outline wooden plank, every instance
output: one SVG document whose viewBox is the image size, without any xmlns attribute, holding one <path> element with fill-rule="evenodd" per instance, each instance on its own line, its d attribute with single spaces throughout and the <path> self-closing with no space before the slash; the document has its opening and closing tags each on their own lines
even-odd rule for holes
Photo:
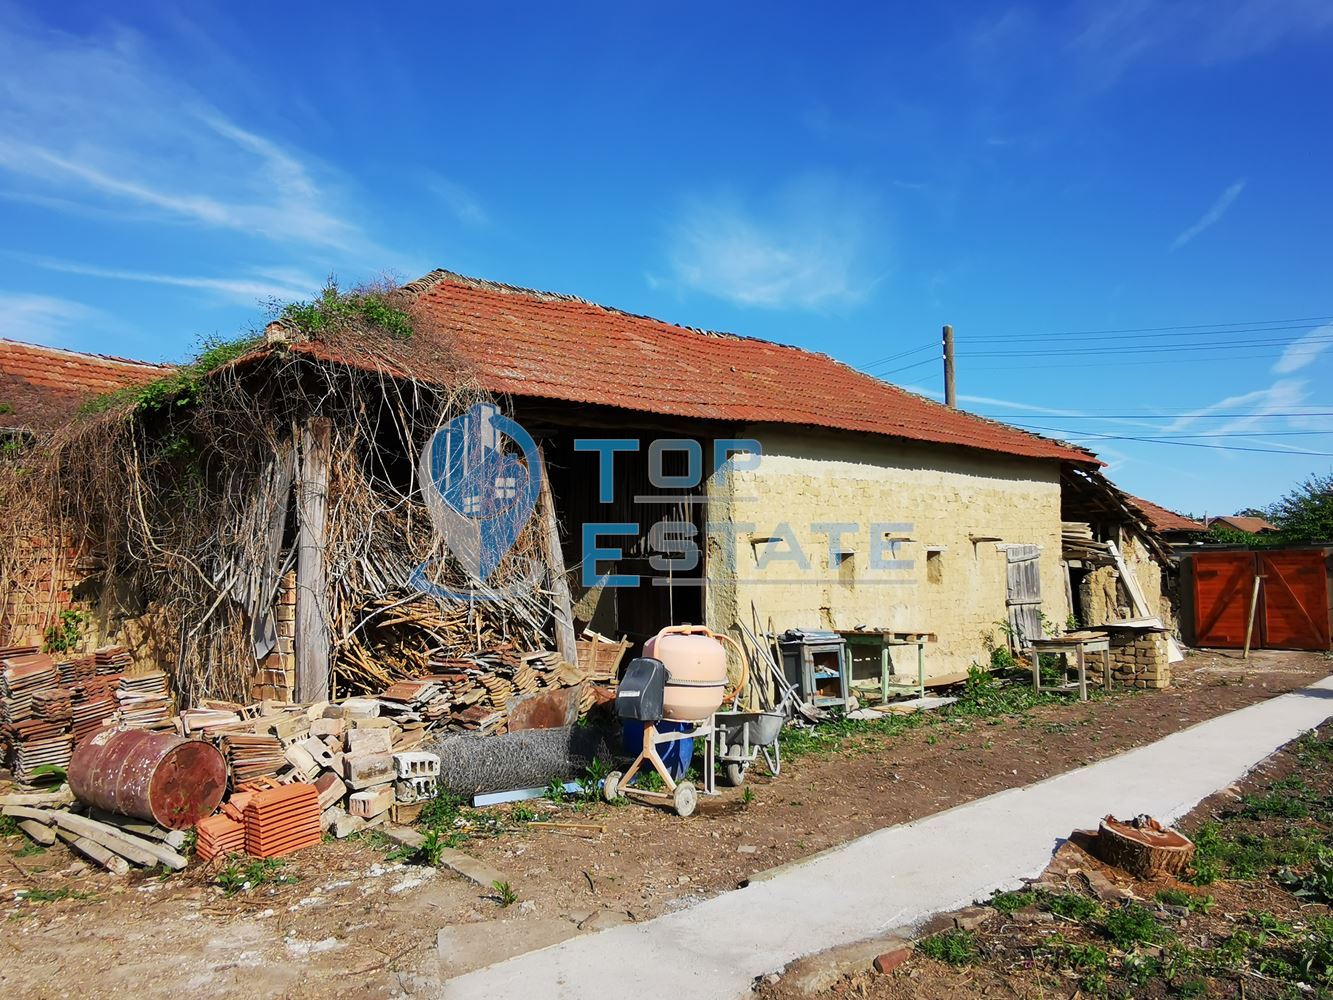
<svg viewBox="0 0 1333 1000">
<path fill-rule="evenodd" d="M 539 445 L 538 453 L 541 461 L 539 504 L 543 527 L 544 554 L 548 572 L 548 578 L 555 611 L 555 640 L 557 651 L 563 660 L 573 665 L 578 665 L 577 643 L 572 614 L 572 602 L 559 531 L 559 526 L 544 455 Z"/>
<path fill-rule="evenodd" d="M 1152 617 L 1160 620 L 1159 614 L 1148 605 L 1136 577 L 1125 561 L 1117 545 L 1113 542 L 1107 543 L 1117 569 L 1134 606 L 1135 614 L 1141 617 Z M 1180 662 L 1184 657 L 1179 645 L 1173 636 L 1167 634 L 1168 662 Z"/>
<path fill-rule="evenodd" d="M 298 551 L 297 565 L 296 652 L 296 699 L 305 702 L 325 701 L 329 699 L 331 638 L 327 602 L 327 509 L 329 474 L 331 459 L 331 419 L 322 417 L 310 417 L 300 433 L 300 466 L 297 483 Z"/>
<path fill-rule="evenodd" d="M 1260 553 L 1259 560 L 1266 579 L 1263 604 L 1263 645 L 1269 648 L 1288 648 L 1326 650 L 1330 644 L 1327 604 L 1327 582 L 1323 552 L 1292 551 L 1288 552 Z"/>
</svg>

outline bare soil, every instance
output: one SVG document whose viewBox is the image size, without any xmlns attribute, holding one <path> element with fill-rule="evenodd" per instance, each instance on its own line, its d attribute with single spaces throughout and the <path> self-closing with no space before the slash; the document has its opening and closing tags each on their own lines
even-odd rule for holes
<svg viewBox="0 0 1333 1000">
<path fill-rule="evenodd" d="M 1233 652 L 1196 652 L 1175 667 L 1175 686 L 1166 691 L 1114 694 L 1097 701 L 1039 706 L 1024 714 L 993 719 L 955 718 L 892 737 L 854 735 L 833 751 L 785 761 L 780 779 L 751 773 L 749 802 L 733 788 L 705 800 L 691 819 L 641 805 L 564 807 L 565 819 L 604 824 L 607 832 L 588 837 L 527 828 L 468 843 L 464 849 L 504 874 L 520 900 L 504 908 L 491 892 L 446 871 L 395 861 L 374 838 L 321 844 L 290 858 L 280 874 L 291 881 L 265 883 L 229 897 L 216 884 L 216 867 L 200 865 L 164 880 L 141 872 L 120 880 L 92 868 L 60 846 L 34 854 L 20 835 L 0 845 L 0 897 L 7 905 L 0 940 L 0 989 L 6 997 L 100 997 L 132 992 L 139 997 L 224 996 L 375 997 L 434 993 L 444 979 L 507 956 L 626 920 L 643 920 L 738 886 L 755 873 L 823 850 L 883 827 L 912 820 L 997 791 L 1034 782 L 1125 751 L 1207 719 L 1294 689 L 1330 672 L 1330 661 L 1319 654 L 1260 651 L 1244 662 Z M 967 995 L 963 977 L 979 984 L 977 996 L 1013 996 L 1013 992 L 986 993 L 985 968 L 960 974 L 943 967 L 947 991 L 888 995 Z M 23 899 L 23 890 L 77 893 L 48 903 Z"/>
</svg>

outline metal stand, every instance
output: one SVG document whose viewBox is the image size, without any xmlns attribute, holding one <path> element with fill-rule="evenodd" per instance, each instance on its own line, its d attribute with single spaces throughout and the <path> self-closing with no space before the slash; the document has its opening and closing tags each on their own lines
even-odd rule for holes
<svg viewBox="0 0 1333 1000">
<path fill-rule="evenodd" d="M 690 738 L 704 738 L 706 742 L 704 770 L 704 794 L 715 795 L 714 720 L 711 715 L 706 722 L 697 724 L 690 731 L 662 733 L 658 732 L 656 723 L 646 722 L 643 727 L 643 749 L 625 772 L 613 772 L 607 776 L 603 784 L 603 796 L 609 803 L 626 796 L 672 806 L 679 816 L 686 817 L 693 813 L 697 805 L 697 792 L 693 783 L 686 781 L 677 782 L 671 776 L 657 750 L 658 746 Z M 646 762 L 653 768 L 665 784 L 667 791 L 659 792 L 631 787 L 630 782 L 642 769 Z"/>
</svg>

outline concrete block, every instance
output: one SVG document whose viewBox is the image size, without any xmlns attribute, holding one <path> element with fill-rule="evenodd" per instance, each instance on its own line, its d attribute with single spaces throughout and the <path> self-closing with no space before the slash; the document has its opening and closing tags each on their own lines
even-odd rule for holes
<svg viewBox="0 0 1333 1000">
<path fill-rule="evenodd" d="M 436 797 L 438 793 L 438 778 L 434 776 L 418 776 L 404 779 L 400 778 L 394 784 L 394 789 L 396 801 L 408 804 L 427 801 Z"/>
<path fill-rule="evenodd" d="M 346 742 L 349 753 L 354 754 L 374 753 L 379 754 L 390 754 L 392 750 L 392 740 L 388 729 L 378 728 L 368 729 L 356 728 L 346 732 Z"/>
<path fill-rule="evenodd" d="M 380 711 L 380 704 L 377 699 L 365 698 L 350 698 L 341 703 L 343 717 L 351 720 L 372 718 L 378 716 Z"/>
<path fill-rule="evenodd" d="M 349 791 L 344 781 L 331 771 L 326 771 L 317 778 L 314 783 L 317 790 L 321 807 L 326 809 L 331 806 L 342 801 Z"/>
<path fill-rule="evenodd" d="M 320 824 L 322 832 L 327 832 L 336 825 L 337 821 L 346 818 L 347 814 L 341 806 L 337 805 L 332 805 L 322 811 L 321 816 Z"/>
<path fill-rule="evenodd" d="M 295 743 L 286 747 L 284 753 L 287 760 L 297 772 L 307 777 L 312 777 L 319 772 L 320 766 L 312 756 L 299 744 Z"/>
<path fill-rule="evenodd" d="M 441 769 L 441 761 L 437 755 L 425 752 L 415 751 L 393 753 L 397 778 L 404 779 L 418 777 L 430 777 L 439 776 Z"/>
<path fill-rule="evenodd" d="M 361 789 L 371 785 L 391 782 L 395 776 L 393 760 L 392 756 L 386 753 L 367 753 L 365 754 L 349 754 L 343 757 L 343 776 L 348 785 L 355 789 Z"/>
<path fill-rule="evenodd" d="M 322 738 L 330 736 L 341 737 L 345 728 L 345 721 L 340 716 L 335 718 L 320 717 L 311 721 L 311 735 Z"/>
<path fill-rule="evenodd" d="M 351 815 L 369 819 L 388 811 L 394 804 L 394 789 L 388 785 L 381 785 L 371 789 L 354 792 L 349 799 L 349 811 Z"/>
<path fill-rule="evenodd" d="M 333 835 L 340 840 L 365 828 L 367 824 L 366 820 L 359 816 L 344 815 L 336 818 L 332 826 Z"/>
<path fill-rule="evenodd" d="M 330 768 L 334 767 L 333 753 L 323 741 L 311 735 L 293 746 L 306 752 L 320 768 Z"/>
</svg>

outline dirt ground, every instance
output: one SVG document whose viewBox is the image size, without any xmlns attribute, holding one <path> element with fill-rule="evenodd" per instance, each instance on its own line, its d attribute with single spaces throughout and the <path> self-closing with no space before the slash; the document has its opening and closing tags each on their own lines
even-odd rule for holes
<svg viewBox="0 0 1333 1000">
<path fill-rule="evenodd" d="M 1329 673 L 1333 663 L 1321 654 L 1261 651 L 1246 663 L 1230 651 L 1193 653 L 1175 668 L 1175 685 L 1167 691 L 1113 695 L 1097 701 L 1040 706 L 1022 715 L 993 719 L 956 719 L 889 737 L 856 738 L 839 750 L 784 761 L 782 777 L 751 776 L 749 802 L 731 788 L 701 803 L 691 819 L 641 805 L 595 806 L 564 818 L 605 824 L 607 832 L 589 837 L 525 829 L 463 848 L 505 875 L 519 900 L 504 908 L 492 892 L 442 870 L 396 861 L 373 840 L 328 842 L 292 857 L 281 872 L 288 880 L 228 896 L 213 883 L 217 873 L 200 864 L 167 879 L 140 873 L 119 880 L 89 867 L 61 847 L 33 853 L 23 837 L 8 837 L 0 850 L 0 896 L 7 904 L 0 941 L 0 989 L 6 997 L 101 997 L 131 991 L 140 997 L 225 996 L 372 997 L 434 994 L 445 979 L 503 958 L 627 920 L 642 920 L 736 887 L 755 873 L 817 852 L 882 827 L 909 821 L 994 792 L 1073 769 L 1300 686 Z M 67 898 L 38 903 L 22 896 L 33 889 Z"/>
</svg>

